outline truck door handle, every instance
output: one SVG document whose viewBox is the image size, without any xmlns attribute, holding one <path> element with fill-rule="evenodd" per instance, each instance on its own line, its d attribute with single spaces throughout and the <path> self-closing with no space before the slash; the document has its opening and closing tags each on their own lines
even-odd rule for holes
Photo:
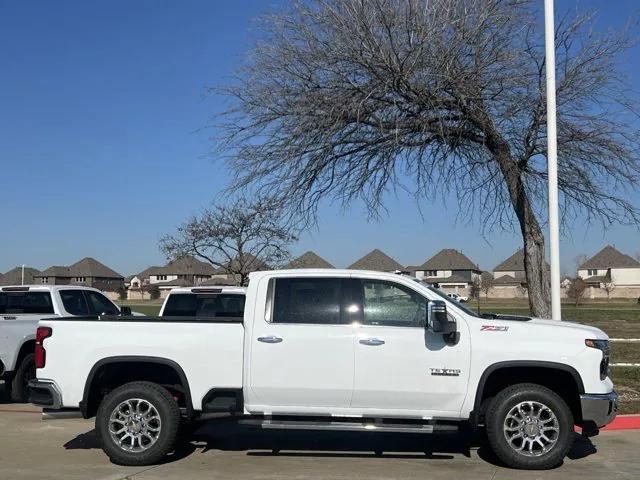
<svg viewBox="0 0 640 480">
<path fill-rule="evenodd" d="M 385 341 L 381 339 L 377 338 L 366 338 L 364 339 L 360 339 L 359 342 L 360 343 L 364 345 L 375 346 L 377 346 L 385 344 Z"/>
<path fill-rule="evenodd" d="M 262 336 L 257 338 L 258 341 L 265 343 L 270 343 L 270 344 L 283 342 L 282 341 L 284 340 L 282 338 L 274 335 L 270 335 L 266 336 Z"/>
</svg>

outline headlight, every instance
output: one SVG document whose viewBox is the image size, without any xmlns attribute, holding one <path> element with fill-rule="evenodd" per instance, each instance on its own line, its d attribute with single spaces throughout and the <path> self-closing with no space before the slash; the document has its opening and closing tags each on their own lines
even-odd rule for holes
<svg viewBox="0 0 640 480">
<path fill-rule="evenodd" d="M 600 375 L 601 380 L 604 380 L 608 375 L 609 368 L 610 354 L 609 341 L 607 340 L 585 339 L 585 345 L 589 347 L 598 349 L 602 351 L 602 358 L 599 369 Z"/>
</svg>

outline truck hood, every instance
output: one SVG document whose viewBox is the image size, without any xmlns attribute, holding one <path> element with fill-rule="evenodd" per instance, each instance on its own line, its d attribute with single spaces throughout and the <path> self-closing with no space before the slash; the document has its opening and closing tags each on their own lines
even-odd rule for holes
<svg viewBox="0 0 640 480">
<path fill-rule="evenodd" d="M 606 340 L 609 338 L 605 332 L 596 327 L 586 325 L 568 321 L 559 321 L 537 318 L 532 318 L 531 320 L 524 322 L 525 324 L 563 329 L 573 329 L 577 335 L 581 333 L 585 335 L 585 338 L 600 339 Z"/>
</svg>

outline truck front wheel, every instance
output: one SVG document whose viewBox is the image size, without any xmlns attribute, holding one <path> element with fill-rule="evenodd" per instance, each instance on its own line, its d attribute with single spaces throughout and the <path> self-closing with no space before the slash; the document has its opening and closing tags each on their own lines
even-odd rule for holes
<svg viewBox="0 0 640 480">
<path fill-rule="evenodd" d="M 509 467 L 523 469 L 550 469 L 560 464 L 570 449 L 574 439 L 573 418 L 571 411 L 564 400 L 550 389 L 536 384 L 522 383 L 507 388 L 498 393 L 490 403 L 485 416 L 487 434 L 490 446 L 497 456 Z"/>
<path fill-rule="evenodd" d="M 165 388 L 150 382 L 132 382 L 117 388 L 110 392 L 102 401 L 96 415 L 96 432 L 104 451 L 114 463 L 129 466 L 138 466 L 155 464 L 173 450 L 180 424 L 180 410 L 175 400 Z"/>
</svg>

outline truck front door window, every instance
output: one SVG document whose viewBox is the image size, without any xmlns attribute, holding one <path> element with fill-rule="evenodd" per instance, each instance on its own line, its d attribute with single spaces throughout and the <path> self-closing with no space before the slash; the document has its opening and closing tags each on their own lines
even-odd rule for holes
<svg viewBox="0 0 640 480">
<path fill-rule="evenodd" d="M 89 315 L 89 310 L 82 290 L 76 289 L 72 290 L 61 290 L 60 295 L 64 308 L 69 314 L 77 316 L 85 316 Z"/>
<path fill-rule="evenodd" d="M 427 300 L 419 294 L 408 288 L 391 282 L 374 280 L 362 280 L 363 294 L 364 318 L 364 325 L 372 325 L 402 327 L 423 327 L 425 323 L 427 306 Z"/>
<path fill-rule="evenodd" d="M 91 314 L 98 315 L 115 315 L 119 314 L 119 311 L 115 305 L 107 298 L 103 295 L 97 292 L 91 291 L 86 291 L 85 294 L 86 294 Z"/>
</svg>

